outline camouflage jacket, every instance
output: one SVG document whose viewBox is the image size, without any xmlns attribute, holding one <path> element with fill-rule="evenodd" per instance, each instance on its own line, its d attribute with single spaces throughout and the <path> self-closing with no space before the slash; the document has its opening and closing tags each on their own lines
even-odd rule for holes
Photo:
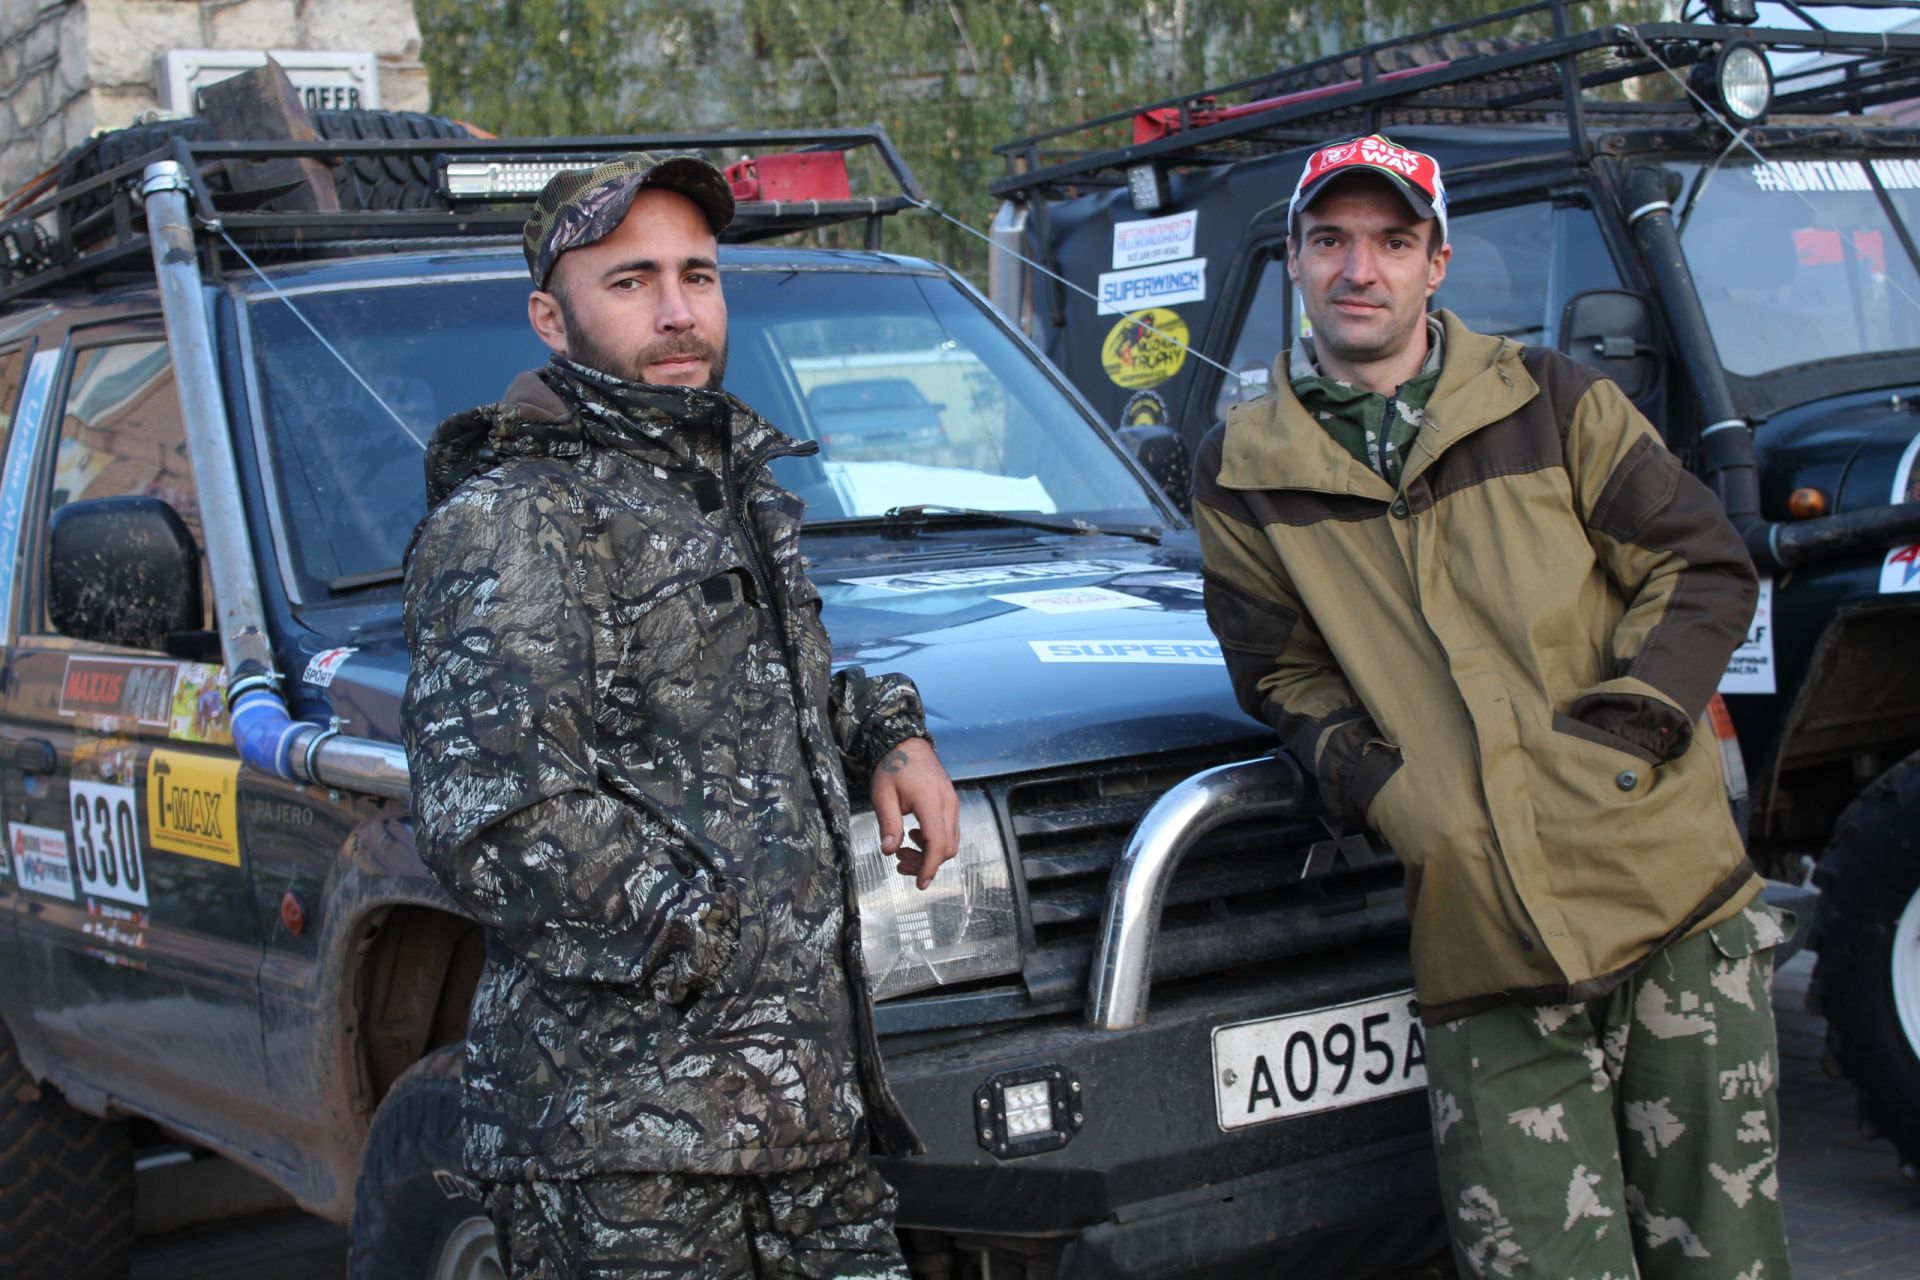
<svg viewBox="0 0 1920 1280">
<path fill-rule="evenodd" d="M 428 512 L 409 555 L 404 606 L 411 667 L 403 711 L 421 858 L 457 901 L 488 928 L 488 962 L 473 1003 L 465 1067 L 466 1160 L 472 1173 L 493 1180 L 572 1178 L 613 1171 L 776 1172 L 840 1160 L 865 1147 L 903 1155 L 919 1145 L 883 1078 L 862 960 L 851 864 L 848 773 L 864 788 L 880 756 L 925 729 L 918 693 L 905 677 L 829 671 L 830 648 L 798 546 L 803 504 L 773 483 L 765 463 L 803 447 L 726 394 L 628 385 L 617 403 L 561 362 L 515 379 L 505 401 L 448 419 L 427 447 Z"/>
</svg>

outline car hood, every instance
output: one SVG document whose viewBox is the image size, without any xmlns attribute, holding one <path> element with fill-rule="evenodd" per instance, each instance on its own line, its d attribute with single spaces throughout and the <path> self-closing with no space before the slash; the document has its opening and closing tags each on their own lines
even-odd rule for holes
<svg viewBox="0 0 1920 1280">
<path fill-rule="evenodd" d="M 1041 545 L 981 553 L 898 555 L 855 565 L 817 560 L 813 575 L 823 598 L 823 619 L 833 639 L 836 665 L 907 673 L 921 689 L 931 731 L 950 773 L 963 780 L 1242 741 L 1255 753 L 1271 743 L 1271 734 L 1239 710 L 1202 606 L 1198 556 L 1188 548 L 1104 542 L 1092 550 Z M 366 736 L 395 738 L 407 664 L 399 636 L 366 636 L 345 655 L 301 654 L 296 708 L 308 715 L 341 714 Z"/>
</svg>

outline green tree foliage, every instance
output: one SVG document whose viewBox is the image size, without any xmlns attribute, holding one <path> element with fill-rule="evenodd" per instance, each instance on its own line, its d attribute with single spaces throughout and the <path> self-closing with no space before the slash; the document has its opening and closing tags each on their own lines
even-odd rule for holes
<svg viewBox="0 0 1920 1280">
<path fill-rule="evenodd" d="M 504 134 L 673 131 L 707 127 L 769 128 L 879 123 L 887 129 L 935 203 L 978 228 L 993 216 L 987 184 L 1006 170 L 993 145 L 1050 128 L 1298 65 L 1367 43 L 1506 8 L 1499 0 L 1327 0 L 1290 7 L 1267 0 L 417 0 L 436 108 Z M 941 258 L 981 279 L 985 245 L 951 224 L 921 215 L 888 227 L 888 247 Z M 1599 0 L 1583 8 L 1584 25 L 1645 15 L 1662 0 Z M 1131 126 L 1124 120 L 1076 144 L 1124 144 Z M 1506 27 L 1508 35 L 1545 35 L 1549 20 L 1543 15 Z"/>
</svg>

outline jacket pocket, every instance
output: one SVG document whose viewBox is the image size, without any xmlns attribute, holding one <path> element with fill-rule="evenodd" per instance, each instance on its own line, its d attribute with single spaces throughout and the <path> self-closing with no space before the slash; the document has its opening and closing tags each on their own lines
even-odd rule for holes
<svg viewBox="0 0 1920 1280">
<path fill-rule="evenodd" d="M 766 917 L 746 904 L 743 895 L 735 894 L 730 928 L 734 945 L 719 972 L 701 986 L 693 998 L 684 1004 L 680 1032 L 690 1038 L 733 1026 L 737 1019 L 749 1008 L 757 994 L 769 944 Z"/>
<path fill-rule="evenodd" d="M 1574 738 L 1632 757 L 1650 766 L 1659 766 L 1662 762 L 1658 756 L 1635 743 L 1567 715 L 1555 712 L 1551 718 L 1551 727 L 1555 733 Z"/>
</svg>

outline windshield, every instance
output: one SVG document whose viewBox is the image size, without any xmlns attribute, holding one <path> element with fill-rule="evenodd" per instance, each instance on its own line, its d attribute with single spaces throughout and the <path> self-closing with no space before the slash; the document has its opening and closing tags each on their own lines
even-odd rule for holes
<svg viewBox="0 0 1920 1280">
<path fill-rule="evenodd" d="M 892 507 L 931 504 L 1084 519 L 1095 524 L 1155 524 L 1163 518 L 1102 431 L 970 296 L 935 275 L 754 268 L 725 270 L 731 347 L 726 386 L 784 431 L 821 444 L 818 456 L 775 460 L 775 478 L 809 503 L 808 524 L 882 516 Z M 543 364 L 548 354 L 526 322 L 527 282 L 517 279 L 424 281 L 297 293 L 292 302 L 340 354 L 337 359 L 282 301 L 269 295 L 250 304 L 262 418 L 294 568 L 309 583 L 343 589 L 395 572 L 424 506 L 422 444 L 443 416 L 499 398 L 515 372 Z"/>
<path fill-rule="evenodd" d="M 1920 275 L 1900 236 L 1920 215 L 1920 166 L 1905 159 L 1755 162 L 1740 157 L 1718 167 L 1674 162 L 1670 167 L 1683 174 L 1688 201 L 1681 240 L 1723 364 L 1729 372 L 1751 377 L 1810 362 L 1920 348 Z M 1885 204 L 1873 185 L 1875 176 L 1886 191 Z"/>
</svg>

